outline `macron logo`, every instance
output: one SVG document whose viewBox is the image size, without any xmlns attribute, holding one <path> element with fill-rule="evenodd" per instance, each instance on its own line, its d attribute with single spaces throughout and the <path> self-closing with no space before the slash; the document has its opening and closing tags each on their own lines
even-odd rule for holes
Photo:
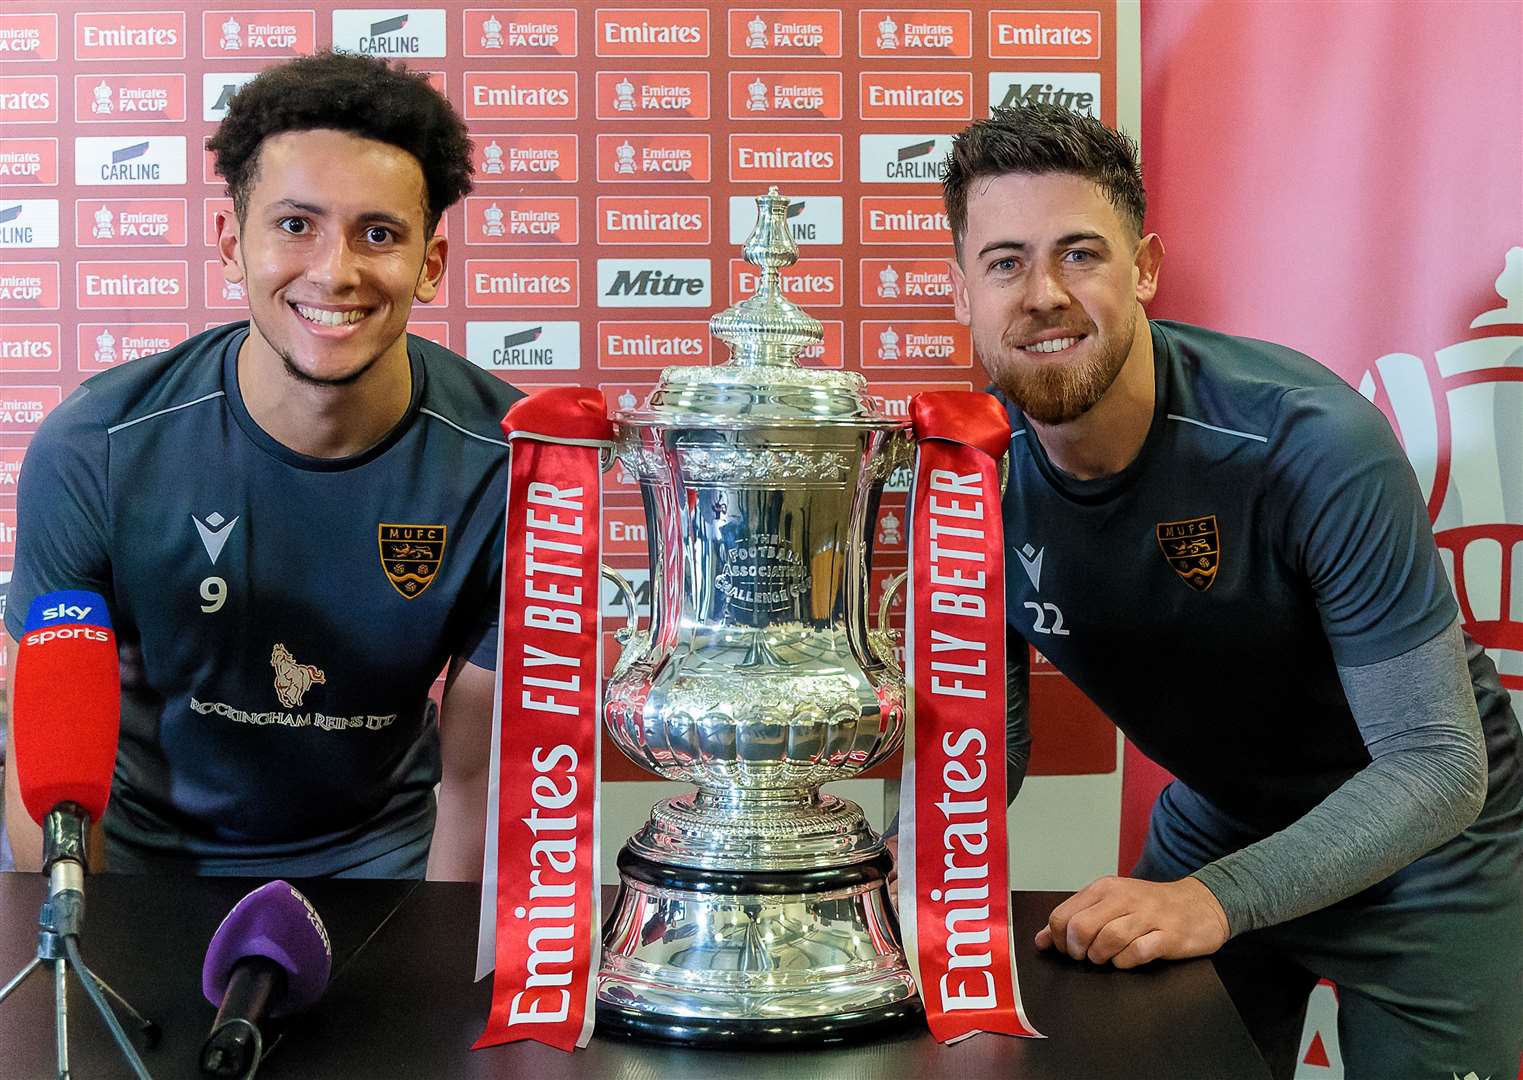
<svg viewBox="0 0 1523 1080">
<path fill-rule="evenodd" d="M 94 608 L 66 604 L 45 608 L 43 612 L 43 619 L 49 621 L 64 619 L 69 619 L 73 621 L 83 621 Z"/>
<path fill-rule="evenodd" d="M 1040 580 L 1044 550 L 1034 549 L 1028 542 L 1021 550 L 1017 552 L 1023 567 L 1035 590 L 1040 592 Z"/>
<path fill-rule="evenodd" d="M 230 520 L 224 519 L 220 513 L 214 512 L 203 521 L 192 514 L 192 519 L 195 524 L 204 547 L 212 563 L 216 563 L 233 528 L 240 518 L 235 517 Z"/>
</svg>

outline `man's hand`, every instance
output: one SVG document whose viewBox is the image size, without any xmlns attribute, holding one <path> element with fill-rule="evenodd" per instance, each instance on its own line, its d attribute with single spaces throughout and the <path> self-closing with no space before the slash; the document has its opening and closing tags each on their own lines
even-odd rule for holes
<svg viewBox="0 0 1523 1080">
<path fill-rule="evenodd" d="M 1096 880 L 1052 910 L 1048 925 L 1037 932 L 1034 942 L 1040 950 L 1055 946 L 1070 957 L 1127 969 L 1158 959 L 1179 959 L 1209 955 L 1217 951 L 1229 938 L 1229 924 L 1221 904 L 1206 886 L 1191 876 L 1168 884 L 1111 876 Z"/>
</svg>

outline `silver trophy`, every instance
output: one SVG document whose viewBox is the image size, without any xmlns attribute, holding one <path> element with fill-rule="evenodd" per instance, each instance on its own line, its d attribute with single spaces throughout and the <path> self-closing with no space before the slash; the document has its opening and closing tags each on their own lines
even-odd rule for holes
<svg viewBox="0 0 1523 1080">
<path fill-rule="evenodd" d="M 621 657 L 605 691 L 605 715 L 613 741 L 634 761 L 665 778 L 697 784 L 697 792 L 663 800 L 619 855 L 620 894 L 605 925 L 597 994 L 599 1030 L 685 1043 L 837 1039 L 902 1025 L 920 1012 L 887 886 L 891 859 L 856 804 L 818 791 L 822 783 L 854 777 L 895 751 L 903 737 L 905 688 L 881 605 L 877 629 L 868 626 L 872 532 L 884 479 L 910 456 L 905 421 L 886 417 L 857 373 L 800 367 L 798 353 L 822 340 L 822 326 L 783 296 L 779 271 L 798 259 L 787 221 L 788 200 L 774 189 L 758 198 L 759 220 L 742 253 L 762 274 L 756 293 L 710 320 L 711 331 L 731 348 L 731 360 L 714 367 L 668 367 L 643 406 L 615 413 L 619 457 L 639 479 L 648 527 L 653 609 L 647 628 L 623 632 Z"/>
</svg>

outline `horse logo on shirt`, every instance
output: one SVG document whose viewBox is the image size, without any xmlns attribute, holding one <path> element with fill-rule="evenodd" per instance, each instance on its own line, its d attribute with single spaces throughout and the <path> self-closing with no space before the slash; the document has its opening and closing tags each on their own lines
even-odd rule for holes
<svg viewBox="0 0 1523 1080">
<path fill-rule="evenodd" d="M 278 700 L 284 708 L 297 708 L 301 706 L 306 693 L 316 684 L 326 684 L 325 673 L 314 665 L 298 664 L 284 644 L 276 643 L 273 648 L 270 662 L 275 671 L 274 684 Z"/>
<path fill-rule="evenodd" d="M 1171 567 L 1187 585 L 1199 592 L 1206 592 L 1214 582 L 1219 567 L 1220 553 L 1220 537 L 1215 515 L 1205 515 L 1200 517 L 1156 524 L 1156 536 L 1164 557 Z"/>
<path fill-rule="evenodd" d="M 381 566 L 388 579 L 400 595 L 409 600 L 417 598 L 431 585 L 442 562 L 447 530 L 444 524 L 381 524 L 377 527 Z"/>
</svg>

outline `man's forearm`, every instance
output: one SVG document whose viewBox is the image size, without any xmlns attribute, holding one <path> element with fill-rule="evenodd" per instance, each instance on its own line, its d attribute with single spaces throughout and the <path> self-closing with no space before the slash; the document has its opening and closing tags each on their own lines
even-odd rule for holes
<svg viewBox="0 0 1523 1080">
<path fill-rule="evenodd" d="M 427 876 L 428 880 L 463 881 L 480 881 L 483 872 L 487 777 L 484 771 L 474 777 L 450 777 L 441 785 L 435 829 L 428 859 Z"/>
</svg>

